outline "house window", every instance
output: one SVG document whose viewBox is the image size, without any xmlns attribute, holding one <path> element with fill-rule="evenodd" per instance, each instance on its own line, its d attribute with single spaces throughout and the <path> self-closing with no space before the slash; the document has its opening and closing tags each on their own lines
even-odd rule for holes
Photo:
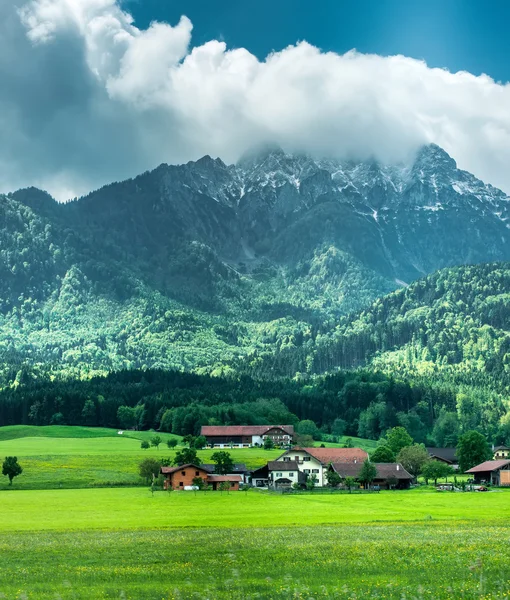
<svg viewBox="0 0 510 600">
<path fill-rule="evenodd" d="M 304 469 L 304 473 L 306 474 L 310 474 L 310 469 Z"/>
<path fill-rule="evenodd" d="M 183 482 L 179 482 L 179 486 L 182 487 L 183 487 L 184 483 L 183 485 Z"/>
<path fill-rule="evenodd" d="M 235 487 L 236 483 L 235 482 L 231 482 L 231 487 Z"/>
<path fill-rule="evenodd" d="M 276 473 L 276 477 L 279 478 L 283 477 L 282 476 L 282 473 Z"/>
<path fill-rule="evenodd" d="M 199 471 L 195 471 L 195 476 L 198 477 L 199 475 Z"/>
<path fill-rule="evenodd" d="M 284 457 L 283 460 L 285 462 L 290 462 L 291 458 L 290 460 L 290 457 Z"/>
<path fill-rule="evenodd" d="M 303 461 L 310 461 L 311 459 L 311 457 L 305 456 L 304 458 L 303 456 Z"/>
<path fill-rule="evenodd" d="M 289 472 L 288 474 L 289 478 L 290 478 L 294 477 L 294 473 L 293 472 Z"/>
<path fill-rule="evenodd" d="M 183 471 L 181 472 L 184 477 L 186 475 L 186 471 Z"/>
<path fill-rule="evenodd" d="M 319 469 L 312 469 L 311 472 L 314 473 L 319 473 Z"/>
<path fill-rule="evenodd" d="M 299 456 L 295 456 L 294 459 L 295 461 L 299 461 L 300 457 Z"/>
</svg>

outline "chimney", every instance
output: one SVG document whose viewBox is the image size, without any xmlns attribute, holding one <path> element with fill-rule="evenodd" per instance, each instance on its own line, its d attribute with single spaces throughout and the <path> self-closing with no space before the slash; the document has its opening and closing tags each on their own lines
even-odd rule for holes
<svg viewBox="0 0 510 600">
<path fill-rule="evenodd" d="M 398 463 L 396 466 L 396 470 L 399 471 L 400 467 L 400 466 Z"/>
</svg>

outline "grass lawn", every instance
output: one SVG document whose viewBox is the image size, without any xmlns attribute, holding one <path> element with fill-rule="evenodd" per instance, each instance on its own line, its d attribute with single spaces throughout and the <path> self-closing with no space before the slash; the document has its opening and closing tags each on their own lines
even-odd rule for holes
<svg viewBox="0 0 510 600">
<path fill-rule="evenodd" d="M 482 494 L 395 492 L 367 495 L 280 496 L 256 492 L 216 493 L 156 492 L 153 497 L 146 488 L 120 489 L 19 491 L 1 492 L 0 531 L 0 592 L 7 598 L 74 598 L 179 599 L 398 598 L 507 598 L 510 593 L 510 493 L 496 491 Z"/>
</svg>

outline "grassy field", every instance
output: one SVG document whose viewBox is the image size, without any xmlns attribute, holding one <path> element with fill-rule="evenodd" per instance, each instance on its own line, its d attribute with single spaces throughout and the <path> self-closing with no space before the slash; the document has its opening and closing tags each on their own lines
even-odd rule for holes
<svg viewBox="0 0 510 600">
<path fill-rule="evenodd" d="M 2 492 L 0 518 L 0 592 L 7 598 L 57 598 L 68 599 L 117 598 L 150 600 L 205 598 L 212 599 L 409 598 L 509 598 L 510 591 L 510 492 L 498 492 L 462 494 L 410 491 L 363 495 L 280 496 L 253 491 L 224 494 L 214 493 L 158 492 L 153 495 L 145 488 L 121 489 L 21 491 Z"/>
<path fill-rule="evenodd" d="M 163 441 L 159 448 L 140 449 L 141 440 L 149 440 L 156 432 L 146 432 L 125 431 L 120 435 L 113 429 L 58 426 L 35 427 L 29 426 L 11 426 L 0 428 L 0 458 L 9 455 L 17 456 L 24 470 L 22 475 L 14 480 L 13 487 L 21 489 L 74 488 L 109 486 L 123 486 L 144 485 L 138 474 L 138 466 L 141 460 L 149 456 L 159 458 L 173 458 L 175 451 L 167 448 L 166 441 L 170 438 L 176 438 L 180 443 L 181 437 L 158 432 Z M 255 468 L 280 455 L 280 450 L 268 451 L 256 448 L 234 449 L 230 451 L 235 462 L 244 462 L 250 467 Z M 200 450 L 198 456 L 202 462 L 211 462 L 211 456 L 214 450 Z M 0 480 L 0 490 L 9 488 L 7 477 Z"/>
<path fill-rule="evenodd" d="M 157 433 L 163 439 L 159 449 L 153 448 L 142 450 L 140 444 L 142 440 L 150 440 L 156 433 L 148 431 L 124 431 L 121 436 L 116 429 L 63 426 L 47 426 L 41 427 L 20 425 L 0 428 L 0 458 L 10 455 L 17 456 L 24 470 L 23 474 L 14 481 L 13 487 L 24 489 L 76 488 L 110 486 L 127 486 L 144 485 L 138 474 L 138 464 L 145 457 L 173 458 L 175 451 L 167 449 L 166 442 L 170 437 L 182 441 L 179 436 L 163 433 Z M 235 462 L 245 463 L 250 468 L 256 468 L 281 455 L 281 450 L 266 450 L 258 448 L 229 450 Z M 375 442 L 352 437 L 353 444 L 371 450 Z M 200 450 L 198 456 L 202 462 L 211 462 L 211 456 L 214 450 Z M 0 490 L 9 488 L 8 479 L 0 479 Z"/>
<path fill-rule="evenodd" d="M 152 492 L 146 487 L 91 488 L 95 486 L 140 484 L 136 469 L 143 456 L 173 456 L 168 448 L 140 450 L 140 439 L 149 439 L 154 432 L 127 432 L 120 437 L 116 430 L 60 427 L 0 428 L 0 456 L 16 454 L 25 471 L 6 491 L 0 491 L 0 599 L 85 600 L 105 598 L 132 600 L 238 599 L 242 600 L 333 599 L 497 599 L 510 598 L 510 490 L 496 490 L 486 493 L 440 493 L 428 488 L 376 494 L 324 494 L 282 495 L 252 490 L 245 492 Z M 257 467 L 281 451 L 232 450 L 233 460 Z M 211 450 L 199 451 L 200 460 L 210 461 Z"/>
</svg>

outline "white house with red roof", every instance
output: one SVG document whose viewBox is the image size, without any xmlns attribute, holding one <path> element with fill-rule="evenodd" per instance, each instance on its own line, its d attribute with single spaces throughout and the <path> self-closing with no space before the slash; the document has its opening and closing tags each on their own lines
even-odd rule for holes
<svg viewBox="0 0 510 600">
<path fill-rule="evenodd" d="M 306 448 L 294 447 L 284 453 L 275 460 L 278 462 L 292 462 L 296 464 L 300 472 L 307 476 L 315 476 L 317 482 L 316 485 L 320 487 L 327 485 L 326 474 L 331 463 L 363 463 L 368 457 L 368 453 L 360 448 Z"/>
</svg>

